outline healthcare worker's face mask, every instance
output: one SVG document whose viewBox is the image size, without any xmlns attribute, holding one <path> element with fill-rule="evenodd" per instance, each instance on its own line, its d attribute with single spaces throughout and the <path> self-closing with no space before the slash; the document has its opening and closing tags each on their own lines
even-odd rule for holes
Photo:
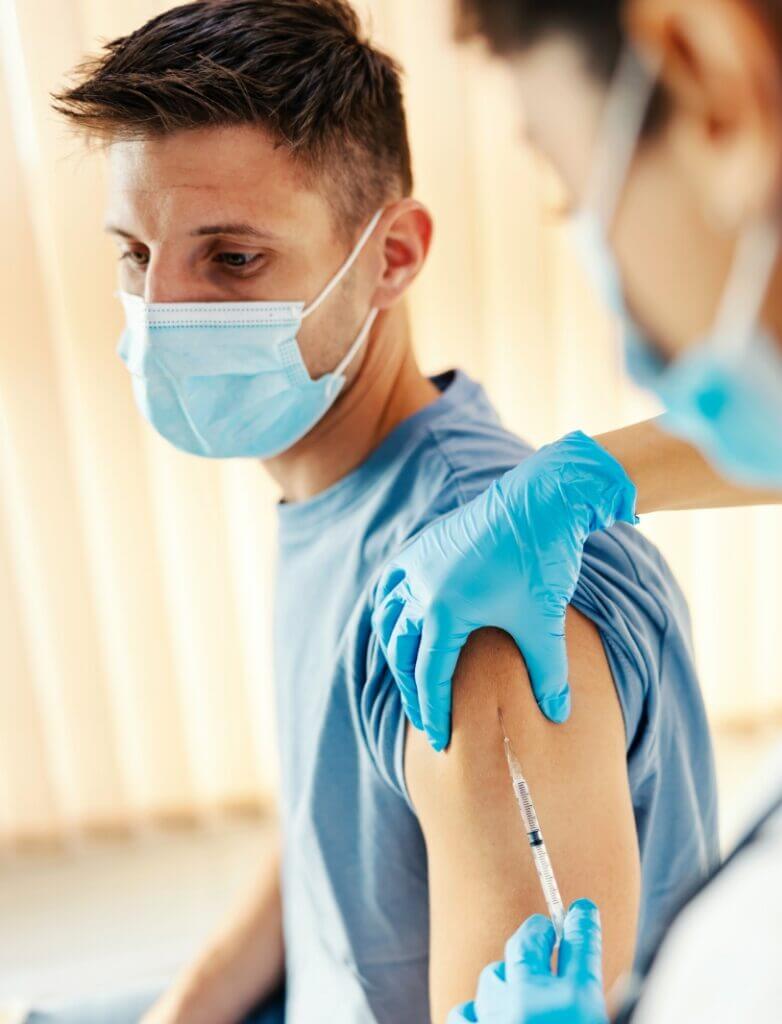
<svg viewBox="0 0 782 1024">
<path fill-rule="evenodd" d="M 332 293 L 355 263 L 373 233 L 384 210 L 378 210 L 346 262 L 313 302 L 147 303 L 140 297 L 121 292 L 127 323 L 118 349 L 132 376 L 135 399 L 142 414 L 165 439 L 184 452 L 211 458 L 269 458 L 288 450 L 324 417 L 345 386 L 345 371 L 368 338 L 378 310 L 372 310 L 347 354 L 334 371 L 313 381 L 306 369 L 297 338 L 302 324 Z"/>
<path fill-rule="evenodd" d="M 758 322 L 779 251 L 780 224 L 760 221 L 747 229 L 739 242 L 731 274 L 711 333 L 671 364 L 664 361 L 628 309 L 618 265 L 608 239 L 655 85 L 655 77 L 629 49 L 623 58 L 610 91 L 597 143 L 591 179 L 584 202 L 572 222 L 573 237 L 599 294 L 622 324 L 627 368 L 635 382 L 657 394 L 668 411 L 662 422 L 666 428 L 696 444 L 720 470 L 740 481 L 755 485 L 782 486 L 782 351 Z"/>
</svg>

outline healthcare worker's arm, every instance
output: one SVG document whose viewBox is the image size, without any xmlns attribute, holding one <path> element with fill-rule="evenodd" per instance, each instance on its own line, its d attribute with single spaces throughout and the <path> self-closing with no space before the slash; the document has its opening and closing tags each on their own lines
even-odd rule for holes
<svg viewBox="0 0 782 1024">
<path fill-rule="evenodd" d="M 651 420 L 596 437 L 596 441 L 618 460 L 634 483 L 637 491 L 636 512 L 641 515 L 655 512 L 723 508 L 782 503 L 782 492 L 743 487 L 720 476 L 714 467 L 696 447 L 662 429 L 658 420 Z"/>
<path fill-rule="evenodd" d="M 595 439 L 576 432 L 542 449 L 500 478 L 486 493 L 432 525 L 390 562 L 380 577 L 375 595 L 374 628 L 400 690 L 408 718 L 416 728 L 425 730 L 434 749 L 444 750 L 450 739 L 452 676 L 461 650 L 472 632 L 486 626 L 501 628 L 511 635 L 525 658 L 535 696 L 543 713 L 554 722 L 566 721 L 569 713 L 569 678 L 565 639 L 565 613 L 577 585 L 585 543 L 591 534 L 620 522 L 635 523 L 635 512 L 767 503 L 782 499 L 782 495 L 744 490 L 722 480 L 695 449 L 663 432 L 653 421 Z"/>
<path fill-rule="evenodd" d="M 239 1024 L 256 1005 L 274 994 L 283 979 L 284 955 L 279 857 L 276 853 L 265 864 L 254 886 L 225 925 L 215 936 L 195 962 L 186 969 L 171 988 L 143 1019 L 141 1024 Z"/>
<path fill-rule="evenodd" d="M 604 922 L 605 979 L 608 986 L 633 965 L 640 895 L 639 853 L 627 774 L 624 724 L 614 684 L 597 630 L 573 609 L 568 614 L 568 641 L 574 692 L 572 715 L 566 725 L 554 726 L 538 713 L 522 658 L 510 638 L 495 630 L 480 631 L 471 639 L 460 660 L 455 680 L 453 740 L 446 755 L 436 755 L 420 733 L 408 728 L 405 771 L 408 788 L 426 840 L 430 894 L 430 985 L 433 1020 L 440 1024 L 454 1006 L 474 997 L 478 977 L 486 964 L 502 958 L 505 941 L 528 916 L 547 912 L 509 777 L 498 718 L 500 708 L 510 737 L 527 777 L 565 905 L 587 893 L 600 907 Z"/>
</svg>

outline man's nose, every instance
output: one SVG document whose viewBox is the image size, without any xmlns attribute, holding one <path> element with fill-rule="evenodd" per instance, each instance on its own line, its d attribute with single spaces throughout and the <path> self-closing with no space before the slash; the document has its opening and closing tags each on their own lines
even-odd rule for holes
<svg viewBox="0 0 782 1024">
<path fill-rule="evenodd" d="M 215 301 L 214 296 L 209 294 L 208 286 L 199 280 L 187 262 L 173 254 L 160 251 L 151 254 L 144 281 L 144 298 L 147 303 L 187 303 Z"/>
</svg>

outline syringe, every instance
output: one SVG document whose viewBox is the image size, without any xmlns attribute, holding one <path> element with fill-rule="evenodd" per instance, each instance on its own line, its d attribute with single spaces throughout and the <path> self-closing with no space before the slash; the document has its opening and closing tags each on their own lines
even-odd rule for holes
<svg viewBox="0 0 782 1024">
<path fill-rule="evenodd" d="M 501 712 L 499 718 L 502 729 L 506 756 L 515 792 L 534 861 L 549 913 L 557 935 L 557 943 L 562 939 L 565 917 L 565 910 L 554 874 L 527 783 L 506 732 Z"/>
</svg>

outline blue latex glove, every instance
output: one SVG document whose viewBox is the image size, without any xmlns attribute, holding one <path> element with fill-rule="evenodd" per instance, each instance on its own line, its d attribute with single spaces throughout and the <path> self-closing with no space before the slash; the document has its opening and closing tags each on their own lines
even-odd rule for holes
<svg viewBox="0 0 782 1024">
<path fill-rule="evenodd" d="M 565 614 L 576 588 L 588 535 L 622 521 L 635 524 L 636 489 L 620 464 L 596 442 L 578 431 L 541 450 L 493 484 L 489 490 L 469 504 L 433 524 L 401 552 L 384 570 L 376 590 L 373 624 L 385 656 L 401 692 L 406 714 L 416 728 L 425 730 L 434 749 L 442 750 L 450 743 L 452 678 L 461 650 L 472 632 L 485 626 L 503 629 L 514 639 L 524 657 L 538 704 L 550 720 L 563 723 L 571 713 L 565 638 Z"/>
<path fill-rule="evenodd" d="M 573 904 L 566 918 L 557 974 L 552 973 L 551 963 L 556 937 L 552 921 L 539 915 L 530 918 L 506 945 L 505 961 L 488 966 L 481 974 L 476 1000 L 452 1011 L 447 1024 L 563 1024 L 608 1024 L 602 977 L 602 937 L 599 913 L 592 901 L 580 900 Z"/>
</svg>

